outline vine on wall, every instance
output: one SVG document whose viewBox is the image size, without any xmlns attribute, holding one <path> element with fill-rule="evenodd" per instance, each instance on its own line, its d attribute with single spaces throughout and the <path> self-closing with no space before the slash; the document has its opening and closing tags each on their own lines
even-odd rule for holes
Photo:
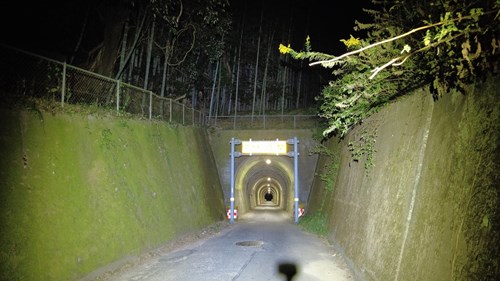
<svg viewBox="0 0 500 281">
<path fill-rule="evenodd" d="M 376 137 L 376 132 L 369 132 L 365 130 L 360 137 L 356 140 L 348 143 L 348 149 L 351 153 L 352 159 L 357 162 L 364 161 L 365 170 L 366 170 L 368 174 L 371 169 L 375 164 L 373 158 L 376 151 L 375 147 Z"/>
</svg>

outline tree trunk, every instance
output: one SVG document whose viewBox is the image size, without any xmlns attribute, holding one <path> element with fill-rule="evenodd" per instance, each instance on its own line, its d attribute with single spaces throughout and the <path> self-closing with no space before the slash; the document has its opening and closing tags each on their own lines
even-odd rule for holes
<svg viewBox="0 0 500 281">
<path fill-rule="evenodd" d="M 244 26 L 246 13 L 246 9 L 244 9 L 244 14 L 242 18 L 242 22 L 240 36 L 239 44 L 238 48 L 237 61 L 236 82 L 235 96 L 234 107 L 234 117 L 235 115 L 233 127 L 235 128 L 237 111 L 238 111 L 238 107 L 239 87 L 239 83 L 240 77 L 239 72 L 240 74 L 241 58 L 241 53 L 243 37 L 244 30 Z M 246 8 L 246 4 L 245 7 Z"/>
<path fill-rule="evenodd" d="M 220 99 L 221 87 L 221 79 L 222 67 L 223 61 L 222 63 L 222 58 L 219 59 L 220 63 L 219 72 L 218 71 L 217 88 L 216 93 L 217 93 L 215 101 L 216 102 L 215 107 L 215 116 L 217 119 L 218 114 L 220 109 L 219 108 L 221 105 Z"/>
<path fill-rule="evenodd" d="M 146 56 L 146 65 L 144 83 L 143 88 L 144 90 L 148 90 L 149 86 L 148 84 L 149 80 L 149 76 L 151 60 L 152 47 L 154 39 L 155 20 L 153 19 L 152 25 L 150 31 L 149 39 L 148 42 L 148 46 Z"/>
<path fill-rule="evenodd" d="M 125 25 L 123 35 L 121 50 L 120 54 L 120 58 L 119 69 L 123 69 L 125 65 L 125 59 L 127 48 L 127 44 L 129 29 L 129 19 L 128 18 L 125 22 Z M 127 77 L 124 77 L 123 80 L 127 81 Z"/>
<path fill-rule="evenodd" d="M 127 8 L 118 5 L 114 6 L 106 4 L 106 2 L 102 2 L 103 4 L 99 10 L 99 14 L 102 21 L 104 23 L 103 46 L 100 52 L 100 56 L 96 72 L 105 76 L 112 76 L 113 69 L 116 61 L 121 37 L 123 30 L 124 24 L 129 12 Z"/>
<path fill-rule="evenodd" d="M 164 56 L 163 71 L 162 77 L 161 92 L 160 96 L 163 97 L 165 97 L 166 90 L 165 92 L 166 87 L 168 70 L 169 52 L 169 40 L 167 40 L 167 42 L 165 46 Z"/>
<path fill-rule="evenodd" d="M 89 14 L 90 6 L 88 6 L 86 11 L 84 21 L 81 30 L 79 38 L 76 45 L 73 53 L 70 59 L 69 64 L 73 64 L 74 58 L 80 46 L 85 32 Z"/>
<path fill-rule="evenodd" d="M 282 117 L 283 117 L 285 106 L 285 96 L 286 90 L 288 83 L 287 79 L 289 70 L 285 63 L 285 70 L 283 74 L 283 86 L 282 90 L 281 107 L 281 113 Z M 291 30 L 293 19 L 293 13 L 291 13 L 290 16 L 290 21 L 288 31 L 288 37 L 287 42 L 290 42 Z M 285 56 L 285 61 L 288 61 L 289 56 Z"/>
<path fill-rule="evenodd" d="M 299 108 L 300 95 L 301 91 L 302 79 L 302 72 L 301 70 L 298 74 L 299 78 L 298 76 L 297 88 L 297 92 L 295 108 Z M 302 65 L 302 60 L 300 64 Z"/>
<path fill-rule="evenodd" d="M 133 63 L 128 69 L 128 73 L 127 77 L 122 81 L 126 81 L 127 83 L 131 83 L 131 82 L 133 78 Z M 133 61 L 135 60 L 136 51 L 135 51 L 131 53 L 133 54 L 132 55 L 130 60 Z"/>
<path fill-rule="evenodd" d="M 260 22 L 258 39 L 257 46 L 257 51 L 255 68 L 255 72 L 254 85 L 253 93 L 252 112 L 252 122 L 253 120 L 254 112 L 255 108 L 256 96 L 257 89 L 258 73 L 259 64 L 260 48 L 260 44 L 262 32 L 263 19 L 264 13 L 264 8 L 262 8 L 261 13 L 261 17 Z"/>
<path fill-rule="evenodd" d="M 228 103 L 227 114 L 228 116 L 231 114 L 232 106 L 232 101 L 233 95 L 232 84 L 233 86 L 235 79 L 236 81 L 236 74 L 237 68 L 235 67 L 237 64 L 237 57 L 238 55 L 236 50 L 234 53 L 234 55 L 232 58 L 232 63 L 233 67 L 231 73 L 231 89 L 229 92 Z M 238 46 L 234 46 L 235 51 L 237 47 Z"/>
<path fill-rule="evenodd" d="M 264 115 L 267 104 L 266 99 L 267 101 L 266 95 L 267 79 L 269 62 L 270 58 L 271 50 L 272 43 L 274 38 L 274 29 L 275 31 L 274 27 L 272 32 L 271 30 L 271 33 L 268 44 L 268 51 L 266 56 L 266 60 L 263 78 L 263 80 L 261 92 L 261 106 L 260 110 L 262 115 Z"/>
<path fill-rule="evenodd" d="M 300 96 L 302 91 L 303 77 L 303 72 L 301 71 L 300 70 L 298 76 L 299 74 L 297 85 L 296 107 L 297 108 L 299 108 L 300 102 Z M 309 25 L 311 13 L 311 9 L 309 6 L 307 13 L 307 17 L 305 30 L 305 34 L 307 35 L 309 31 Z M 302 69 L 304 64 L 304 62 L 302 59 L 300 62 L 300 69 Z M 305 92 L 304 90 L 304 94 L 303 101 L 304 105 L 305 105 L 304 101 L 306 101 Z"/>
<path fill-rule="evenodd" d="M 216 68 L 214 77 L 213 78 L 213 82 L 211 94 L 209 109 L 209 120 L 212 115 L 213 103 L 214 102 L 215 88 L 217 80 L 217 75 L 219 71 L 220 58 L 219 60 L 217 60 Z"/>
<path fill-rule="evenodd" d="M 142 18 L 135 31 L 135 35 L 133 43 L 131 45 L 130 50 L 127 56 L 124 61 L 123 66 L 119 70 L 115 77 L 116 80 L 120 80 L 120 79 L 132 56 L 132 55 L 136 49 L 137 45 L 137 44 L 142 33 L 142 29 L 145 21 L 147 12 L 145 11 L 144 10 Z"/>
</svg>

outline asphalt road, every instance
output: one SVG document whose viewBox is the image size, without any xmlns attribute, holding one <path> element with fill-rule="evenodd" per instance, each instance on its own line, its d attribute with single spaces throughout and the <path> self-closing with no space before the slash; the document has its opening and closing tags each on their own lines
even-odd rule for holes
<svg viewBox="0 0 500 281">
<path fill-rule="evenodd" d="M 173 251 L 158 256 L 140 265 L 128 269 L 114 276 L 109 280 L 137 280 L 158 281 L 201 280 L 205 281 L 214 280 L 219 281 L 271 280 L 318 281 L 322 280 L 353 281 L 354 279 L 343 263 L 341 258 L 332 247 L 314 235 L 303 231 L 300 227 L 293 222 L 293 217 L 282 212 L 270 209 L 260 209 L 247 213 L 216 235 L 179 248 Z M 283 270 L 289 270 L 295 267 L 296 273 L 292 279 L 287 279 L 286 275 L 280 272 L 280 264 Z"/>
</svg>

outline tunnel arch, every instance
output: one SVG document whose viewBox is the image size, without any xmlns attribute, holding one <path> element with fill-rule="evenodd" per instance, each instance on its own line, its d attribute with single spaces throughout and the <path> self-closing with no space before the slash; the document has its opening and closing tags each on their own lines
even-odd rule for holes
<svg viewBox="0 0 500 281">
<path fill-rule="evenodd" d="M 235 206 L 242 212 L 262 206 L 272 207 L 288 211 L 293 211 L 294 204 L 294 194 L 293 190 L 294 182 L 293 160 L 287 156 L 276 156 L 257 155 L 253 156 L 245 156 L 238 159 L 237 166 L 235 172 Z M 265 194 L 269 191 L 272 195 L 272 199 L 268 202 L 265 198 Z"/>
<path fill-rule="evenodd" d="M 256 199 L 255 205 L 256 207 L 261 206 L 272 206 L 279 207 L 281 203 L 282 199 L 281 197 L 282 193 L 279 187 L 275 186 L 268 183 L 264 185 L 260 185 L 257 190 L 255 194 L 256 194 Z"/>
<path fill-rule="evenodd" d="M 280 181 L 275 178 L 269 177 L 264 177 L 257 180 L 251 188 L 251 198 L 250 204 L 251 208 L 262 206 L 272 206 L 283 209 L 284 208 L 283 204 L 284 196 L 287 192 Z M 271 200 L 266 200 L 266 194 L 271 194 Z"/>
</svg>

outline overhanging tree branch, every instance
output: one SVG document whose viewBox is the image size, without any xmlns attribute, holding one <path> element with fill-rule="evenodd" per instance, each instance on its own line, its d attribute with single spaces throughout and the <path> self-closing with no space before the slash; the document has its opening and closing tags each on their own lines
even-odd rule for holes
<svg viewBox="0 0 500 281">
<path fill-rule="evenodd" d="M 472 16 L 467 16 L 465 17 L 457 18 L 438 22 L 433 24 L 420 27 L 412 30 L 403 34 L 378 42 L 371 44 L 360 49 L 349 52 L 337 57 L 328 60 L 324 60 L 310 63 L 309 65 L 311 66 L 319 64 L 325 64 L 334 62 L 346 57 L 362 52 L 366 50 L 377 46 L 383 44 L 403 38 L 408 36 L 414 33 L 431 28 L 442 25 L 452 22 L 472 18 Z"/>
<path fill-rule="evenodd" d="M 370 80 L 374 78 L 380 71 L 392 65 L 393 66 L 399 66 L 403 64 L 409 57 L 417 53 L 419 53 L 435 47 L 443 43 L 455 40 L 457 38 L 463 35 L 464 34 L 458 34 L 446 40 L 435 42 L 429 45 L 419 49 L 407 55 L 395 58 L 391 60 L 385 64 L 372 70 L 371 72 L 375 72 L 369 77 Z"/>
</svg>

